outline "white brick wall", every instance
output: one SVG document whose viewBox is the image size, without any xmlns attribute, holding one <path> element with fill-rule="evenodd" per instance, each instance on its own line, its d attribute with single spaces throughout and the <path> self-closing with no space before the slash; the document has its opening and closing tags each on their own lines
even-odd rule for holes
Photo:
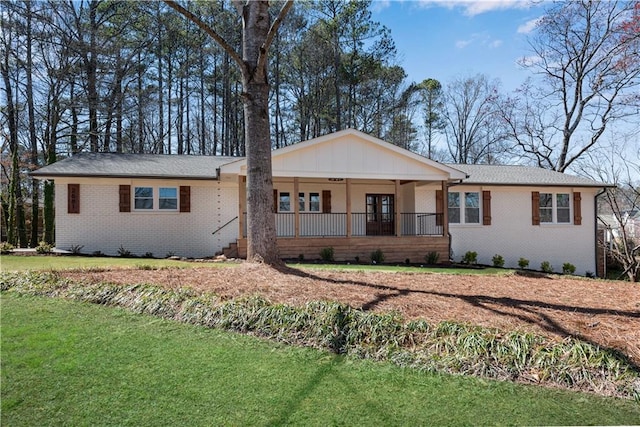
<svg viewBox="0 0 640 427">
<path fill-rule="evenodd" d="M 519 258 L 523 257 L 530 261 L 529 268 L 538 269 L 543 261 L 549 261 L 556 272 L 561 272 L 563 263 L 570 263 L 576 266 L 576 273 L 583 275 L 588 271 L 596 272 L 595 259 L 594 198 L 597 189 L 573 188 L 561 188 L 553 189 L 521 187 L 490 187 L 454 186 L 448 191 L 474 191 L 491 190 L 492 225 L 488 226 L 450 224 L 450 230 L 453 259 L 459 262 L 467 251 L 474 251 L 478 253 L 478 263 L 492 265 L 492 257 L 497 253 L 505 258 L 505 267 L 517 267 Z M 564 224 L 542 224 L 538 226 L 532 225 L 531 196 L 532 191 L 560 193 L 571 193 L 575 190 L 581 192 L 582 225 Z M 573 206 L 570 216 L 573 223 Z M 482 222 L 482 211 L 480 217 Z"/>
<path fill-rule="evenodd" d="M 215 235 L 211 233 L 238 214 L 238 192 L 236 186 L 213 181 L 176 181 L 170 182 L 105 179 L 98 180 L 56 179 L 56 248 L 69 249 L 74 246 L 83 246 L 82 253 L 98 251 L 108 255 L 117 255 L 120 246 L 136 255 L 143 255 L 149 252 L 159 258 L 171 253 L 179 256 L 192 257 L 211 256 L 237 238 L 238 224 L 234 222 Z M 169 212 L 119 212 L 119 184 L 156 186 L 163 185 L 174 186 L 187 185 L 191 186 L 191 213 Z M 80 183 L 80 214 L 67 214 L 67 183 Z"/>
</svg>

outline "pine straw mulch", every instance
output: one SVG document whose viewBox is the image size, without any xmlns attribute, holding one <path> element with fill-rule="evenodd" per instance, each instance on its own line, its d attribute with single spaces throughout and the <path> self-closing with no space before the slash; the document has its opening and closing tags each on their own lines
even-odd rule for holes
<svg viewBox="0 0 640 427">
<path fill-rule="evenodd" d="M 560 339 L 571 336 L 608 348 L 618 350 L 629 357 L 636 367 L 640 366 L 640 285 L 625 282 L 585 279 L 552 275 L 526 275 L 514 274 L 503 276 L 465 275 L 319 270 L 315 269 L 273 268 L 258 264 L 244 263 L 238 266 L 225 268 L 148 269 L 117 269 L 106 271 L 77 271 L 65 273 L 68 278 L 129 285 L 143 283 L 172 288 L 187 287 L 195 290 L 212 292 L 224 298 L 232 298 L 251 295 L 260 295 L 272 302 L 299 306 L 311 301 L 325 300 L 346 303 L 352 307 L 379 312 L 398 311 L 407 319 L 423 319 L 435 323 L 447 320 L 465 322 L 506 331 L 529 331 Z"/>
</svg>

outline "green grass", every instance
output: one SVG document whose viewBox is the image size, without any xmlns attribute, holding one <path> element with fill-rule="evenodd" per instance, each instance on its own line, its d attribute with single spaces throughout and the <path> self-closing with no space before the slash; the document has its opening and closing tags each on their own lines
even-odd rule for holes
<svg viewBox="0 0 640 427">
<path fill-rule="evenodd" d="M 356 360 L 320 351 L 285 346 L 252 338 L 131 313 L 126 310 L 40 297 L 19 297 L 3 293 L 0 301 L 2 381 L 1 385 L 2 425 L 154 425 L 486 425 L 639 424 L 640 404 L 629 401 L 464 377 L 428 374 L 387 364 Z"/>
<path fill-rule="evenodd" d="M 181 267 L 185 268 L 196 267 L 210 267 L 223 265 L 220 263 L 198 263 L 163 259 L 143 258 L 100 257 L 58 255 L 37 256 L 31 255 L 27 256 L 21 255 L 2 255 L 0 258 L 0 271 L 7 271 L 57 270 L 65 269 L 114 268 L 130 268 L 149 267 L 153 268 L 174 267 Z"/>
</svg>

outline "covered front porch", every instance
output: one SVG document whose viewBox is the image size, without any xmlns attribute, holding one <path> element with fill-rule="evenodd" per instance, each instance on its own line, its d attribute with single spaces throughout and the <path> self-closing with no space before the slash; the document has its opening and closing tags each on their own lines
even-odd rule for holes
<svg viewBox="0 0 640 427">
<path fill-rule="evenodd" d="M 321 250 L 332 247 L 336 261 L 369 261 L 372 251 L 381 250 L 387 262 L 403 262 L 422 263 L 427 253 L 438 252 L 441 263 L 449 260 L 449 235 L 445 197 L 449 183 L 459 181 L 467 176 L 462 172 L 353 129 L 341 131 L 276 150 L 272 152 L 273 200 L 278 246 L 281 258 L 319 259 Z M 239 256 L 245 257 L 247 253 L 246 228 L 246 187 L 247 167 L 245 159 L 221 167 L 221 179 L 238 179 L 238 239 L 236 243 Z"/>
<path fill-rule="evenodd" d="M 352 262 L 356 261 L 369 262 L 372 251 L 381 250 L 387 262 L 403 262 L 422 263 L 428 253 L 436 252 L 441 263 L 449 259 L 449 242 L 446 209 L 441 196 L 447 185 L 447 181 L 418 181 L 324 178 L 280 177 L 274 179 L 274 208 L 277 242 L 281 257 L 286 259 L 301 258 L 308 260 L 320 259 L 322 249 L 333 248 L 334 260 Z M 246 257 L 246 177 L 240 177 L 238 235 L 242 236 L 237 243 L 239 257 Z"/>
</svg>

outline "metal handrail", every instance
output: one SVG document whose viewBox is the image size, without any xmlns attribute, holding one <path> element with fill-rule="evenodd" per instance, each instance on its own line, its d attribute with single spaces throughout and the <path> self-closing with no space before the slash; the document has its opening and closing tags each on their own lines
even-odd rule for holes
<svg viewBox="0 0 640 427">
<path fill-rule="evenodd" d="M 237 219 L 238 219 L 238 215 L 220 227 L 213 232 L 212 231 L 212 235 L 214 235 L 230 224 Z"/>
</svg>

